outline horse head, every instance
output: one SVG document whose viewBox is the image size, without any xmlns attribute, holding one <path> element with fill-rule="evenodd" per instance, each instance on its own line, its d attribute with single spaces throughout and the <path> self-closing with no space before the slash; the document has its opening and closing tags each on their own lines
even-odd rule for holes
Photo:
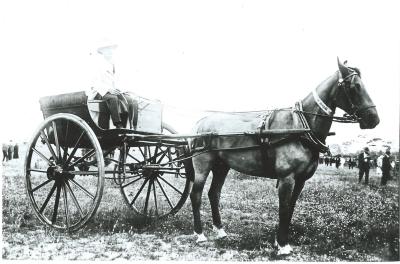
<svg viewBox="0 0 400 264">
<path fill-rule="evenodd" d="M 339 76 L 337 93 L 336 100 L 336 105 L 350 115 L 354 117 L 358 120 L 361 129 L 371 129 L 375 127 L 379 124 L 380 120 L 375 106 L 366 90 L 365 86 L 361 79 L 360 71 L 356 68 L 351 68 L 340 62 L 338 57 Z"/>
</svg>

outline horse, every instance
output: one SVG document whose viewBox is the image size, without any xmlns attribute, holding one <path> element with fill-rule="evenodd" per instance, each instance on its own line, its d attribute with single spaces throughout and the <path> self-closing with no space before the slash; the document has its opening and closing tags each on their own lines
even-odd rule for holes
<svg viewBox="0 0 400 264">
<path fill-rule="evenodd" d="M 203 189 L 210 170 L 213 174 L 212 181 L 208 194 L 212 213 L 213 229 L 216 233 L 216 238 L 219 239 L 227 236 L 222 224 L 219 209 L 221 191 L 228 172 L 231 168 L 239 172 L 249 175 L 277 179 L 277 185 L 279 204 L 279 222 L 275 237 L 274 245 L 278 250 L 277 255 L 290 254 L 293 250 L 289 243 L 289 227 L 293 214 L 296 202 L 307 180 L 312 177 L 318 166 L 319 152 L 328 152 L 325 142 L 332 124 L 335 118 L 344 122 L 346 118 L 334 116 L 336 108 L 341 108 L 354 123 L 358 122 L 361 129 L 371 129 L 377 126 L 380 122 L 376 107 L 368 94 L 362 81 L 359 69 L 347 66 L 337 58 L 338 70 L 319 85 L 293 108 L 275 110 L 261 118 L 259 113 L 255 112 L 235 113 L 213 113 L 197 122 L 194 129 L 198 134 L 207 133 L 216 136 L 194 138 L 190 144 L 194 153 L 201 145 L 206 151 L 198 152 L 192 159 L 195 175 L 192 191 L 190 195 L 194 222 L 194 231 L 197 238 L 196 242 L 200 243 L 207 240 L 203 233 L 200 210 Z M 259 131 L 261 119 L 265 124 L 265 128 L 271 131 L 292 128 L 308 128 L 308 132 L 296 134 L 273 134 L 264 139 L 260 138 L 256 135 L 248 135 L 228 136 L 226 132 L 239 131 Z"/>
</svg>

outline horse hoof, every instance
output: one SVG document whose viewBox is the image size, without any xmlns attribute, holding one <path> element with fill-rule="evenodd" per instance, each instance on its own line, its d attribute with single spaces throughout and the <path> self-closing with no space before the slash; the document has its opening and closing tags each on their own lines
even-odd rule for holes
<svg viewBox="0 0 400 264">
<path fill-rule="evenodd" d="M 207 240 L 207 239 L 203 233 L 200 234 L 194 233 L 197 237 L 196 243 L 200 243 L 208 241 Z"/>
<path fill-rule="evenodd" d="M 293 251 L 292 247 L 288 244 L 286 245 L 282 247 L 281 248 L 278 244 L 278 250 L 277 254 L 278 256 L 287 255 L 293 252 Z"/>
<path fill-rule="evenodd" d="M 216 234 L 216 239 L 221 239 L 227 237 L 227 235 L 223 228 L 218 228 L 215 226 L 213 226 L 213 230 Z"/>
</svg>

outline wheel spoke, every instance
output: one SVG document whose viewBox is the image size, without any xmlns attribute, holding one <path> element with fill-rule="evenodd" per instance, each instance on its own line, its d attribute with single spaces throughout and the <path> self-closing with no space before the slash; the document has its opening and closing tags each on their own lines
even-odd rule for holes
<svg viewBox="0 0 400 264">
<path fill-rule="evenodd" d="M 62 164 L 65 164 L 66 161 L 68 156 L 68 147 L 66 146 L 62 148 L 63 150 Z"/>
<path fill-rule="evenodd" d="M 29 192 L 33 192 L 32 193 L 34 192 L 40 188 L 44 186 L 50 182 L 52 181 L 52 179 L 48 179 L 48 180 L 37 186 Z"/>
<path fill-rule="evenodd" d="M 163 151 L 162 152 L 163 154 L 162 155 L 158 160 L 156 163 L 159 164 L 163 158 L 167 155 L 167 152 Z"/>
<path fill-rule="evenodd" d="M 84 135 L 87 132 L 83 131 L 79 137 L 73 149 L 66 162 L 65 163 L 65 164 L 69 164 L 69 163 L 74 156 L 80 144 L 81 140 L 82 140 Z"/>
<path fill-rule="evenodd" d="M 139 163 L 145 163 L 150 161 L 151 162 L 153 158 L 155 161 L 157 157 L 163 154 L 163 156 L 159 159 L 161 160 L 165 155 L 163 150 L 159 149 L 163 152 L 161 153 L 154 152 L 156 153 L 152 156 L 149 148 L 145 147 L 145 151 L 143 151 L 141 147 L 138 147 L 138 148 L 144 159 L 141 161 L 134 157 L 130 154 L 128 154 L 129 156 L 130 157 Z M 156 163 L 158 163 L 157 161 Z"/>
<path fill-rule="evenodd" d="M 151 156 L 145 159 L 143 162 L 152 162 L 154 161 L 154 163 L 158 163 L 156 162 L 155 161 L 156 160 L 158 156 L 162 155 L 164 153 L 158 153 L 154 156 Z"/>
<path fill-rule="evenodd" d="M 42 205 L 39 211 L 42 214 L 48 203 L 54 192 L 56 188 L 56 183 L 55 182 L 53 186 L 52 187 L 52 188 L 49 193 L 45 201 Z"/>
<path fill-rule="evenodd" d="M 50 160 L 46 157 L 41 152 L 37 150 L 33 147 L 32 146 L 32 150 L 37 154 L 49 164 L 47 165 L 51 165 L 52 164 Z"/>
<path fill-rule="evenodd" d="M 140 146 L 139 149 L 141 153 L 144 158 L 144 161 L 146 161 L 147 157 L 146 155 L 141 148 Z"/>
<path fill-rule="evenodd" d="M 61 159 L 61 155 L 60 146 L 59 142 L 57 129 L 55 121 L 52 121 L 53 130 L 55 142 L 57 154 L 58 159 Z"/>
<path fill-rule="evenodd" d="M 151 189 L 153 181 L 151 179 L 148 185 L 148 188 L 146 197 L 144 210 L 144 214 L 147 214 L 148 204 L 151 192 Z"/>
<path fill-rule="evenodd" d="M 121 188 L 124 188 L 143 178 L 143 175 L 142 175 L 137 179 L 133 180 L 133 181 L 121 186 Z"/>
<path fill-rule="evenodd" d="M 33 172 L 47 173 L 47 170 L 32 169 L 28 169 L 28 171 Z"/>
<path fill-rule="evenodd" d="M 65 147 L 63 147 L 63 153 L 62 162 L 65 164 L 68 154 L 68 150 L 67 141 L 69 129 L 69 120 L 67 120 L 66 127 L 66 133 L 65 131 L 64 141 Z"/>
<path fill-rule="evenodd" d="M 40 131 L 40 136 L 45 142 L 54 160 L 54 162 L 57 162 L 57 157 L 52 147 L 49 142 L 48 138 L 45 134 L 44 131 Z"/>
<path fill-rule="evenodd" d="M 170 206 L 172 210 L 173 208 L 173 206 L 169 198 L 164 189 L 156 177 L 156 180 L 162 192 L 167 200 L 167 201 Z"/>
<path fill-rule="evenodd" d="M 70 186 L 68 181 L 66 181 L 66 186 L 71 195 L 72 200 L 77 208 L 81 216 L 82 219 L 84 216 L 84 214 L 80 206 L 74 193 L 73 192 L 72 188 Z"/>
<path fill-rule="evenodd" d="M 78 183 L 73 179 L 71 179 L 71 182 L 75 184 L 73 185 L 75 185 L 80 189 L 86 194 L 87 194 L 93 201 L 95 197 L 87 190 Z"/>
<path fill-rule="evenodd" d="M 153 193 L 155 205 L 156 215 L 158 215 L 158 208 L 157 201 L 156 190 L 154 180 L 152 181 L 153 189 Z"/>
<path fill-rule="evenodd" d="M 85 159 L 91 157 L 94 153 L 95 155 L 95 149 L 91 149 L 90 151 L 83 156 L 81 157 L 80 158 L 69 165 L 68 168 L 70 168 L 74 166 L 79 163 Z"/>
<path fill-rule="evenodd" d="M 61 187 L 60 185 L 58 186 L 57 187 L 57 191 L 55 201 L 53 213 L 51 222 L 52 222 L 53 225 L 56 222 L 58 210 L 59 201 L 60 197 Z"/>
<path fill-rule="evenodd" d="M 64 144 L 67 145 L 68 139 L 69 126 L 69 122 L 71 121 L 67 120 L 64 139 Z"/>
<path fill-rule="evenodd" d="M 67 194 L 65 184 L 62 185 L 62 186 L 64 202 L 64 207 L 65 215 L 66 227 L 68 231 L 69 228 L 69 214 L 68 207 Z"/>
<path fill-rule="evenodd" d="M 182 195 L 183 195 L 183 193 L 175 187 L 162 177 L 160 176 L 158 177 L 166 183 L 177 192 Z"/>
<path fill-rule="evenodd" d="M 127 155 L 133 159 L 137 162 L 140 163 L 140 161 L 136 158 L 132 156 L 132 155 L 128 153 Z"/>
<path fill-rule="evenodd" d="M 144 182 L 140 188 L 132 201 L 131 200 L 130 206 L 132 206 L 140 194 L 146 184 L 149 180 L 148 177 Z"/>
<path fill-rule="evenodd" d="M 154 151 L 154 155 L 152 156 L 152 160 L 155 164 L 157 157 L 158 153 L 158 149 L 159 149 L 157 145 Z"/>
</svg>

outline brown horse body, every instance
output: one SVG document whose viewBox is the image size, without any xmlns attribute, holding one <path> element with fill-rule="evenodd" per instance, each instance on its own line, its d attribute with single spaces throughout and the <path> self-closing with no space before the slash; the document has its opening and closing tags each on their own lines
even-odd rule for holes
<svg viewBox="0 0 400 264">
<path fill-rule="evenodd" d="M 288 135 L 281 134 L 268 137 L 269 142 L 281 142 L 272 145 L 266 150 L 260 147 L 260 140 L 255 136 L 250 135 L 236 136 L 219 136 L 210 138 L 206 144 L 210 151 L 193 157 L 193 163 L 195 171 L 195 179 L 191 195 L 194 220 L 194 229 L 198 237 L 198 243 L 207 240 L 203 234 L 200 216 L 200 209 L 202 193 L 209 171 L 213 172 L 212 182 L 208 194 L 211 206 L 214 227 L 218 237 L 227 236 L 222 227 L 221 218 L 219 212 L 219 203 L 221 190 L 228 172 L 231 168 L 237 171 L 250 175 L 278 179 L 279 213 L 279 227 L 277 233 L 278 254 L 289 254 L 292 250 L 288 242 L 288 234 L 289 226 L 297 199 L 302 190 L 306 180 L 313 175 L 318 165 L 319 148 L 308 141 L 302 135 L 292 136 L 288 139 Z M 316 95 L 311 93 L 301 102 L 306 119 L 311 130 L 319 141 L 324 142 L 329 132 L 335 108 L 339 107 L 348 113 L 357 115 L 360 123 L 360 128 L 373 128 L 380 122 L 375 108 L 361 81 L 358 70 L 349 68 L 339 62 L 339 71 L 322 82 L 316 89 Z M 213 132 L 219 134 L 244 131 L 259 131 L 260 113 L 240 113 L 229 114 L 217 113 L 202 119 L 197 123 L 196 132 L 201 133 Z M 301 128 L 303 127 L 296 112 L 289 109 L 280 109 L 272 112 L 268 120 L 267 128 L 271 130 Z M 205 139 L 195 139 L 193 145 L 204 145 Z M 319 98 L 323 103 L 317 102 Z"/>
</svg>

